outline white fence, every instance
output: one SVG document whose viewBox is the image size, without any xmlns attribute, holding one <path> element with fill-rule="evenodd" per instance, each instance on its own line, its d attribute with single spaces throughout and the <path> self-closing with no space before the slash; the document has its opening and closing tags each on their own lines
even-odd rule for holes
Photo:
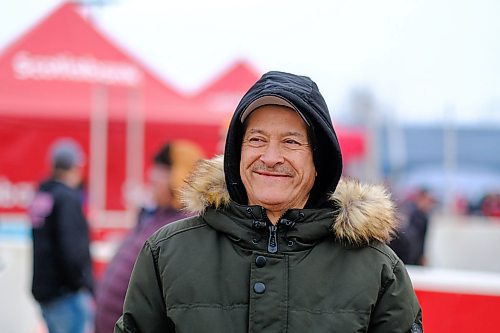
<svg viewBox="0 0 500 333">
<path fill-rule="evenodd" d="M 500 272 L 500 224 L 500 219 L 489 219 L 481 217 L 441 216 L 434 216 L 431 221 L 428 232 L 425 251 L 429 266 L 439 268 L 483 271 L 492 272 Z"/>
</svg>

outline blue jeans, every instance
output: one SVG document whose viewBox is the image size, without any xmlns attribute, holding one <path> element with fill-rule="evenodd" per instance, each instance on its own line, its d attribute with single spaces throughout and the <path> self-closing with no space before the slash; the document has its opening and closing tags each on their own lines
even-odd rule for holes
<svg viewBox="0 0 500 333">
<path fill-rule="evenodd" d="M 49 302 L 45 302 L 40 304 L 42 315 L 46 323 L 49 333 L 87 333 L 93 328 L 94 308 L 92 297 L 88 291 L 82 291 L 84 290 L 65 295 Z"/>
</svg>

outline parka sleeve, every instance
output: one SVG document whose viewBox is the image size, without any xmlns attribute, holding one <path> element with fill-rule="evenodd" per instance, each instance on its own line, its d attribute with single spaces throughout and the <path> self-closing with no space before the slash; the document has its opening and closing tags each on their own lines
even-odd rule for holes
<svg viewBox="0 0 500 333">
<path fill-rule="evenodd" d="M 372 314 L 370 322 L 369 333 L 419 333 L 423 332 L 422 323 L 422 315 L 420 306 L 416 296 L 409 276 L 402 262 L 398 260 L 391 272 L 387 272 L 385 283 Z"/>
<path fill-rule="evenodd" d="M 158 271 L 158 264 L 156 258 L 155 250 L 149 242 L 146 242 L 137 259 L 133 270 L 131 276 L 125 299 L 123 313 L 117 322 L 114 329 L 114 333 L 164 333 L 175 332 L 174 325 L 167 317 L 166 309 L 162 291 L 161 280 Z"/>
</svg>

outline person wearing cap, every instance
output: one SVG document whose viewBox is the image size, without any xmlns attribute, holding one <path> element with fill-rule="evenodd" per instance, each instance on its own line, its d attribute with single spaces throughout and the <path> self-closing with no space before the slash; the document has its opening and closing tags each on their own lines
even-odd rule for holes
<svg viewBox="0 0 500 333">
<path fill-rule="evenodd" d="M 188 209 L 198 215 L 167 225 L 147 240 L 137 259 L 126 296 L 123 313 L 113 332 L 344 332 L 422 332 L 421 309 L 404 265 L 387 245 L 396 227 L 394 208 L 387 191 L 381 186 L 361 184 L 353 180 L 341 179 L 342 155 L 326 104 L 315 83 L 307 77 L 281 72 L 267 72 L 252 86 L 239 103 L 230 123 L 223 157 L 204 161 L 191 176 L 183 192 L 183 198 Z"/>
<path fill-rule="evenodd" d="M 161 227 L 173 221 L 186 217 L 180 210 L 182 206 L 178 191 L 187 176 L 192 170 L 194 166 L 204 155 L 200 147 L 194 143 L 182 140 L 176 140 L 164 144 L 153 157 L 153 163 L 149 170 L 149 182 L 152 202 L 145 205 L 140 211 L 137 225 L 128 233 L 115 254 L 110 261 L 102 278 L 98 283 L 96 295 L 96 312 L 95 333 L 110 333 L 122 312 L 125 295 L 134 263 L 137 256 L 147 238 Z"/>
<path fill-rule="evenodd" d="M 90 252 L 89 248 L 90 244 L 89 227 L 82 208 L 82 196 L 79 188 L 82 178 L 82 168 L 84 164 L 84 156 L 80 145 L 72 139 L 64 138 L 56 141 L 50 149 L 51 175 L 47 180 L 41 182 L 28 211 L 32 224 L 33 252 L 33 269 L 32 294 L 40 306 L 42 315 L 47 326 L 49 333 L 83 333 L 93 326 L 93 298 L 92 293 L 94 285 Z"/>
</svg>

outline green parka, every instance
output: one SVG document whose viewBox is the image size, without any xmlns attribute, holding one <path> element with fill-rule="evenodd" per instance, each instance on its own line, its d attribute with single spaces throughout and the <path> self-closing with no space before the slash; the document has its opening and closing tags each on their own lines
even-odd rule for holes
<svg viewBox="0 0 500 333">
<path fill-rule="evenodd" d="M 124 313 L 115 327 L 115 332 L 167 333 L 292 332 L 363 332 L 380 333 L 403 332 L 421 332 L 421 311 L 406 270 L 403 264 L 386 244 L 396 227 L 393 206 L 386 191 L 382 187 L 363 185 L 351 180 L 342 180 L 330 198 L 333 208 L 291 210 L 283 215 L 276 227 L 271 226 L 262 207 L 241 205 L 230 199 L 225 184 L 222 159 L 216 159 L 203 162 L 189 181 L 184 197 L 189 209 L 199 215 L 165 226 L 148 240 L 138 258 L 130 282 L 124 306 Z"/>
</svg>

